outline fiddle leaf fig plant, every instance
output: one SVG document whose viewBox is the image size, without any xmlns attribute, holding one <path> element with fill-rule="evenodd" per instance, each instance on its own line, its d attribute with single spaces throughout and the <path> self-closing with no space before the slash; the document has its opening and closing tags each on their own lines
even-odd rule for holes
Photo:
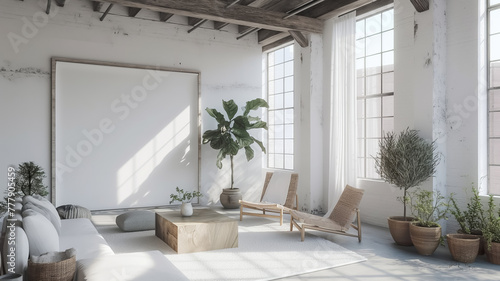
<svg viewBox="0 0 500 281">
<path fill-rule="evenodd" d="M 222 167 L 222 161 L 226 156 L 230 155 L 231 171 L 231 189 L 234 189 L 233 166 L 233 157 L 243 148 L 248 162 L 254 157 L 254 151 L 251 145 L 256 143 L 265 154 L 266 150 L 262 142 L 250 135 L 249 130 L 254 129 L 268 129 L 267 123 L 263 121 L 257 116 L 249 116 L 250 112 L 263 108 L 268 108 L 269 106 L 265 100 L 258 98 L 247 102 L 242 115 L 235 116 L 238 111 L 238 107 L 233 100 L 226 101 L 222 101 L 223 106 L 226 116 L 215 109 L 206 108 L 207 113 L 217 121 L 217 129 L 204 131 L 203 137 L 203 144 L 209 143 L 212 148 L 219 151 L 216 160 L 216 165 L 220 170 Z"/>
</svg>

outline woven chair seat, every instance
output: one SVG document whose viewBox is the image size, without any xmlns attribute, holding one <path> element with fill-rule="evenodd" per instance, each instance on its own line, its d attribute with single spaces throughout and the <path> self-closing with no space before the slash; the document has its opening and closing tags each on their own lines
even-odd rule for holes
<svg viewBox="0 0 500 281">
<path fill-rule="evenodd" d="M 335 230 L 342 231 L 346 231 L 349 229 L 343 227 L 334 221 L 327 217 L 324 217 L 306 213 L 292 210 L 290 212 L 294 219 L 298 220 L 299 223 L 302 224 Z"/>
</svg>

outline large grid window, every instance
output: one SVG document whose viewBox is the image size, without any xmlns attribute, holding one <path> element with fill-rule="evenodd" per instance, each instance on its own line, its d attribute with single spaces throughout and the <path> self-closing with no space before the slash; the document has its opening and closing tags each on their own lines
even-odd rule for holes
<svg viewBox="0 0 500 281">
<path fill-rule="evenodd" d="M 357 20 L 356 28 L 356 67 L 358 111 L 358 130 L 357 134 L 358 148 L 358 178 L 381 179 L 375 169 L 375 162 L 373 158 L 378 152 L 380 139 L 388 132 L 393 131 L 394 123 L 394 19 L 393 8 Z"/>
<path fill-rule="evenodd" d="M 487 16 L 488 20 L 487 30 L 488 50 L 487 54 L 488 62 L 488 98 L 489 135 L 488 133 L 489 148 L 488 155 L 489 176 L 488 193 L 494 195 L 500 195 L 500 0 L 489 0 Z"/>
<path fill-rule="evenodd" d="M 294 52 L 293 45 L 289 45 L 271 52 L 267 53 L 267 88 L 269 108 L 268 113 L 268 123 L 269 127 L 268 134 L 268 168 L 293 170 L 294 166 L 294 60 L 293 62 Z"/>
</svg>

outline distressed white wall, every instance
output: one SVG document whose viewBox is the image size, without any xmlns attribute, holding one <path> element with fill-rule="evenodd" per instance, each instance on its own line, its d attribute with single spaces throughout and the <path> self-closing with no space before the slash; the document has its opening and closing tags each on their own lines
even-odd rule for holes
<svg viewBox="0 0 500 281">
<path fill-rule="evenodd" d="M 236 41 L 237 33 L 235 27 L 228 26 L 226 31 L 198 30 L 188 34 L 189 27 L 185 18 L 173 17 L 170 24 L 148 20 L 158 16 L 155 12 L 141 11 L 136 19 L 113 15 L 113 13 L 126 14 L 125 8 L 116 7 L 102 22 L 98 20 L 102 13 L 92 12 L 91 1 L 67 1 L 64 9 L 53 5 L 49 18 L 44 15 L 46 1 L 28 1 L 6 0 L 0 2 L 0 124 L 0 166 L 5 172 L 0 171 L 0 182 L 6 183 L 6 170 L 8 165 L 16 165 L 25 161 L 33 161 L 42 166 L 48 177 L 45 182 L 50 187 L 51 164 L 50 153 L 51 129 L 50 58 L 54 56 L 159 66 L 192 70 L 201 72 L 201 87 L 202 131 L 215 127 L 215 122 L 203 109 L 207 107 L 222 108 L 220 100 L 233 98 L 241 107 L 248 100 L 261 96 L 261 48 L 257 43 L 255 34 Z M 216 152 L 206 144 L 201 151 L 201 191 L 205 194 L 201 203 L 216 202 L 221 189 L 229 185 L 229 163 L 224 161 L 224 169 L 218 170 L 215 165 Z M 244 191 L 261 186 L 261 154 L 256 152 L 256 158 L 247 164 L 243 154 L 236 156 L 235 173 L 235 184 Z M 8 36 L 15 39 L 15 45 L 11 44 Z"/>
</svg>

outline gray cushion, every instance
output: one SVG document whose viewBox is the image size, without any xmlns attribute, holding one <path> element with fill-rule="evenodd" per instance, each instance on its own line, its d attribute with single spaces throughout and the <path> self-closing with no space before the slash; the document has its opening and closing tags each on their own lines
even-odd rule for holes
<svg viewBox="0 0 500 281">
<path fill-rule="evenodd" d="M 61 219 L 67 219 L 86 218 L 91 219 L 91 214 L 90 210 L 84 207 L 77 205 L 61 205 L 63 206 L 58 206 L 56 209 Z"/>
<path fill-rule="evenodd" d="M 52 203 L 46 199 L 40 196 L 35 195 L 33 196 L 27 195 L 23 197 L 23 201 L 24 205 L 23 210 L 26 209 L 27 203 L 30 203 L 37 207 L 39 210 L 35 210 L 46 217 L 53 225 L 58 234 L 60 233 L 61 223 L 60 218 L 58 214 L 56 209 Z M 41 213 L 40 210 L 43 210 Z"/>
<path fill-rule="evenodd" d="M 134 211 L 130 211 L 117 216 L 116 223 L 122 231 L 138 231 L 155 229 L 155 213 L 151 211 L 141 210 Z"/>
</svg>

